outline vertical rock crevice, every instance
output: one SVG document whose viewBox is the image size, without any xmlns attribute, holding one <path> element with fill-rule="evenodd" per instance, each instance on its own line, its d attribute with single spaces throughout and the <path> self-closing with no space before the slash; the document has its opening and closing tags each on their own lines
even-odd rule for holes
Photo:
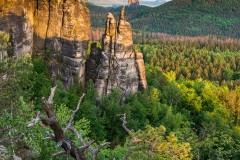
<svg viewBox="0 0 240 160">
<path fill-rule="evenodd" d="M 132 36 L 132 29 L 130 24 L 125 21 L 124 15 L 125 7 L 122 7 L 119 18 L 119 21 L 117 22 L 111 13 L 109 13 L 106 21 L 106 28 L 105 33 L 103 36 L 103 48 L 101 53 L 99 53 L 101 58 L 97 73 L 97 78 L 95 82 L 98 90 L 99 96 L 101 97 L 105 94 L 110 94 L 114 88 L 119 88 L 123 91 L 123 95 L 126 95 L 130 93 L 134 93 L 140 90 L 145 90 L 147 86 L 147 82 L 146 81 L 144 63 L 142 54 L 134 50 Z M 97 54 L 92 52 L 91 54 Z"/>
<path fill-rule="evenodd" d="M 26 0 L 22 1 L 12 0 L 0 1 L 0 10 L 3 11 L 0 15 L 0 31 L 2 31 L 10 34 L 11 40 L 14 50 L 14 56 L 18 57 L 18 56 L 29 53 L 35 55 L 44 55 L 46 61 L 47 61 L 53 80 L 59 79 L 62 80 L 65 86 L 70 86 L 75 76 L 79 74 L 79 78 L 84 84 L 85 74 L 85 64 L 87 45 L 89 39 L 90 21 L 90 14 L 87 8 L 78 1 L 74 0 Z"/>
<path fill-rule="evenodd" d="M 48 0 L 48 10 L 47 23 L 46 34 L 45 32 L 46 38 L 48 38 L 48 31 L 50 26 L 50 22 L 51 10 L 51 0 Z M 45 39 L 44 49 L 46 53 L 47 50 L 47 41 Z"/>
</svg>

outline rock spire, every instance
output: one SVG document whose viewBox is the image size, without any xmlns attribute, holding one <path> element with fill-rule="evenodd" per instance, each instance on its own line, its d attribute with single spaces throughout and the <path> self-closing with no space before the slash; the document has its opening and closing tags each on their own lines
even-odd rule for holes
<svg viewBox="0 0 240 160">
<path fill-rule="evenodd" d="M 140 90 L 145 90 L 147 86 L 145 75 L 145 71 L 143 58 L 142 54 L 134 50 L 132 36 L 132 28 L 130 24 L 124 20 L 124 11 L 125 7 L 123 6 L 120 13 L 120 17 L 118 23 L 116 21 L 112 14 L 108 13 L 106 24 L 106 28 L 105 33 L 103 36 L 103 47 L 102 52 L 99 52 L 100 56 L 100 59 L 98 67 L 96 80 L 96 84 L 100 97 L 106 94 L 111 93 L 112 89 L 117 88 L 121 89 L 125 95 L 130 93 L 134 93 Z M 94 52 L 90 54 L 95 54 Z"/>
<path fill-rule="evenodd" d="M 136 7 L 140 5 L 140 4 L 139 0 L 128 0 L 128 6 L 132 7 Z"/>
</svg>

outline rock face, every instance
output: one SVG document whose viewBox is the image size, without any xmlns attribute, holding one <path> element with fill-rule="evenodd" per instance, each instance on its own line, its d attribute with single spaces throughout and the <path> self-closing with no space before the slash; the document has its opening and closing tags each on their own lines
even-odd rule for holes
<svg viewBox="0 0 240 160">
<path fill-rule="evenodd" d="M 79 2 L 87 3 L 89 1 L 87 0 L 79 0 Z"/>
<path fill-rule="evenodd" d="M 10 42 L 12 43 L 14 56 L 17 57 L 27 53 L 35 55 L 43 55 L 48 62 L 49 68 L 52 74 L 52 78 L 53 80 L 60 77 L 66 86 L 69 86 L 73 81 L 75 75 L 78 75 L 80 80 L 84 83 L 87 45 L 89 39 L 90 21 L 90 14 L 88 9 L 79 2 L 88 2 L 85 0 L 41 0 L 9 0 L 7 1 L 0 1 L 0 30 L 10 34 Z"/>
<path fill-rule="evenodd" d="M 88 9 L 82 3 L 86 0 L 8 0 L 0 1 L 0 31 L 10 34 L 10 41 L 13 48 L 13 56 L 18 57 L 24 54 L 31 54 L 34 56 L 43 55 L 44 59 L 48 62 L 48 66 L 52 76 L 53 81 L 60 78 L 66 87 L 70 86 L 73 82 L 76 75 L 83 84 L 85 84 L 85 78 L 94 80 L 100 96 L 111 93 L 112 89 L 117 87 L 123 90 L 124 95 L 146 89 L 147 85 L 145 75 L 144 61 L 141 53 L 134 51 L 132 37 L 132 29 L 130 24 L 124 20 L 124 7 L 122 8 L 118 22 L 111 13 L 108 14 L 105 33 L 103 36 L 103 49 L 98 48 L 97 42 L 92 44 L 90 58 L 86 58 L 89 37 L 90 23 L 90 14 Z M 0 60 L 7 55 L 7 51 L 2 49 L 0 52 Z M 0 47 L 7 46 L 3 42 Z"/>
<path fill-rule="evenodd" d="M 128 6 L 132 7 L 136 7 L 140 5 L 140 4 L 139 0 L 128 0 Z"/>
<path fill-rule="evenodd" d="M 5 32 L 0 32 L 0 62 L 3 61 L 7 56 L 8 58 L 8 51 L 7 53 L 8 48 L 8 44 L 7 43 L 9 39 L 9 35 L 4 33 Z"/>
<path fill-rule="evenodd" d="M 33 43 L 33 22 L 34 8 L 35 4 L 33 1 L 29 0 L 21 1 L 14 0 L 11 0 L 7 1 L 0 1 L 0 31 L 7 32 L 10 36 L 10 40 L 12 44 L 13 50 L 14 55 L 17 57 L 22 55 L 23 54 L 28 53 L 32 53 Z"/>
<path fill-rule="evenodd" d="M 125 21 L 124 14 L 124 6 L 121 10 L 119 20 L 117 24 L 117 22 L 111 13 L 109 13 L 106 22 L 106 30 L 103 36 L 103 49 L 101 53 L 99 52 L 101 58 L 99 62 L 98 71 L 97 69 L 98 74 L 97 75 L 96 84 L 100 97 L 106 94 L 111 93 L 112 89 L 117 88 L 121 88 L 124 94 L 134 93 L 140 90 L 145 90 L 147 86 L 145 75 L 145 71 L 143 58 L 142 54 L 135 51 L 133 47 L 132 33 L 132 29 L 130 24 Z M 91 54 L 97 54 L 92 52 Z"/>
</svg>

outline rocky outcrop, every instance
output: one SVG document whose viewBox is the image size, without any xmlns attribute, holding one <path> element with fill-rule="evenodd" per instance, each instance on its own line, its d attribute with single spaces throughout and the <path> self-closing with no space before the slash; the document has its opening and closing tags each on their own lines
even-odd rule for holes
<svg viewBox="0 0 240 160">
<path fill-rule="evenodd" d="M 79 2 L 87 3 L 89 1 L 87 0 L 79 0 Z"/>
<path fill-rule="evenodd" d="M 90 15 L 89 10 L 81 3 L 84 1 L 68 0 L 24 0 L 20 1 L 16 0 L 9 0 L 7 1 L 0 1 L 0 31 L 4 31 L 10 35 L 10 41 L 13 47 L 13 56 L 17 57 L 23 54 L 43 55 L 48 64 L 49 69 L 51 73 L 53 81 L 60 78 L 64 83 L 65 86 L 70 86 L 73 82 L 76 75 L 83 84 L 85 84 L 85 78 L 94 80 L 98 89 L 100 96 L 111 93 L 113 88 L 121 88 L 125 94 L 133 93 L 139 90 L 144 90 L 147 85 L 145 75 L 145 71 L 143 59 L 141 53 L 134 51 L 132 37 L 132 29 L 130 24 L 124 19 L 124 8 L 122 8 L 118 22 L 110 12 L 108 15 L 105 33 L 103 36 L 103 49 L 97 47 L 97 43 L 92 43 L 92 52 L 88 60 L 86 57 L 89 37 L 90 23 Z M 6 56 L 7 52 L 2 50 L 0 53 L 0 58 Z"/>
<path fill-rule="evenodd" d="M 145 90 L 147 86 L 145 75 L 145 71 L 143 58 L 142 54 L 135 51 L 133 47 L 132 33 L 132 29 L 130 24 L 125 20 L 124 15 L 124 6 L 121 10 L 119 20 L 117 24 L 117 22 L 111 13 L 109 13 L 106 22 L 106 30 L 103 36 L 103 48 L 101 53 L 99 53 L 101 58 L 99 62 L 99 67 L 98 65 L 96 84 L 100 97 L 106 94 L 111 93 L 112 89 L 117 88 L 121 88 L 124 94 L 134 93 L 140 90 Z M 93 51 L 91 54 L 95 54 Z"/>
<path fill-rule="evenodd" d="M 140 4 L 139 0 L 128 0 L 128 6 L 132 7 L 136 7 L 140 5 Z"/>
<path fill-rule="evenodd" d="M 88 9 L 79 2 L 88 2 L 85 0 L 42 0 L 9 0 L 0 2 L 0 30 L 10 34 L 10 38 L 13 48 L 13 56 L 17 57 L 27 53 L 35 55 L 43 55 L 48 62 L 50 71 L 51 71 L 53 80 L 60 77 L 66 86 L 69 86 L 73 81 L 75 75 L 79 75 L 79 78 L 84 84 L 86 54 L 89 37 L 90 23 L 90 14 Z"/>
<path fill-rule="evenodd" d="M 36 20 L 35 27 L 36 33 L 34 39 L 35 44 L 34 47 L 35 52 L 41 54 L 43 50 L 47 53 L 46 57 L 50 59 L 49 63 L 49 70 L 51 70 L 53 80 L 59 78 L 64 82 L 65 86 L 69 86 L 73 83 L 75 75 L 78 75 L 81 82 L 84 83 L 85 79 L 85 65 L 86 57 L 87 45 L 89 38 L 88 34 L 90 27 L 90 14 L 88 9 L 77 1 L 73 0 L 65 0 L 67 1 L 59 0 L 54 2 L 50 2 L 46 1 L 39 1 L 37 10 L 36 15 Z"/>
<path fill-rule="evenodd" d="M 33 43 L 33 19 L 35 2 L 30 0 L 21 1 L 13 0 L 10 0 L 6 1 L 0 1 L 0 31 L 4 32 L 9 33 L 10 37 L 10 40 L 13 48 L 13 52 L 15 56 L 20 56 L 23 54 L 28 53 L 32 53 Z"/>
</svg>

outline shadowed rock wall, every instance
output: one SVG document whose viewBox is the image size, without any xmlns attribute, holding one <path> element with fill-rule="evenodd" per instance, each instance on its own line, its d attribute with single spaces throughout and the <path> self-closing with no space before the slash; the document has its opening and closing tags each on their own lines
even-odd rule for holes
<svg viewBox="0 0 240 160">
<path fill-rule="evenodd" d="M 73 81 L 75 75 L 79 75 L 79 79 L 84 83 L 85 75 L 85 67 L 87 44 L 89 39 L 90 21 L 90 14 L 88 9 L 78 1 L 74 0 L 4 0 L 0 2 L 0 30 L 10 34 L 10 41 L 13 47 L 13 56 L 17 57 L 23 54 L 43 55 L 47 61 L 52 75 L 52 79 L 54 80 L 59 76 L 66 86 L 69 86 Z"/>
</svg>

